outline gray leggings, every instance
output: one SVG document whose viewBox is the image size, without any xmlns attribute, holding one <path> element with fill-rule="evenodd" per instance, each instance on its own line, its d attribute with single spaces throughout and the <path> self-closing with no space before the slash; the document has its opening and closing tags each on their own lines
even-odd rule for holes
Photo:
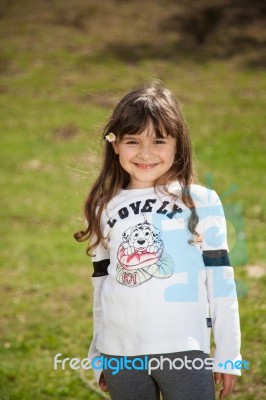
<svg viewBox="0 0 266 400">
<path fill-rule="evenodd" d="M 170 369 L 170 362 L 163 362 L 163 369 L 153 369 L 149 374 L 147 369 L 137 370 L 139 369 L 121 369 L 115 375 L 113 370 L 106 365 L 107 368 L 104 367 L 104 375 L 109 389 L 109 393 L 112 400 L 159 400 L 161 395 L 163 400 L 215 400 L 215 393 L 213 375 L 211 370 L 205 369 L 205 365 L 200 369 L 195 369 L 202 365 L 200 360 L 195 361 L 196 368 L 188 369 L 184 366 L 181 370 L 182 361 L 178 360 L 173 364 L 178 367 Z M 142 356 L 135 356 L 139 359 L 156 358 L 160 360 L 160 356 L 169 358 L 170 360 L 179 359 L 185 360 L 186 355 L 188 360 L 193 360 L 197 357 L 203 361 L 210 356 L 201 351 L 190 351 Z M 120 359 L 120 356 L 102 354 L 112 364 L 111 358 L 116 358 Z M 127 357 L 128 360 L 132 360 L 136 357 Z M 156 361 L 151 365 L 156 365 Z"/>
</svg>

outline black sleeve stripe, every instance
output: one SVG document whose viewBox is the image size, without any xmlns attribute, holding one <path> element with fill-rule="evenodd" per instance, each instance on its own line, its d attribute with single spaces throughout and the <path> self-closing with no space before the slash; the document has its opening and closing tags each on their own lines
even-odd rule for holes
<svg viewBox="0 0 266 400">
<path fill-rule="evenodd" d="M 107 269 L 110 263 L 110 259 L 105 259 L 100 261 L 94 262 L 93 263 L 94 273 L 93 271 L 92 277 L 99 277 L 108 275 L 108 273 Z"/>
<path fill-rule="evenodd" d="M 224 249 L 219 249 L 221 250 L 213 250 L 203 251 L 203 259 L 205 266 L 231 266 L 229 257 L 228 252 L 228 251 Z"/>
</svg>

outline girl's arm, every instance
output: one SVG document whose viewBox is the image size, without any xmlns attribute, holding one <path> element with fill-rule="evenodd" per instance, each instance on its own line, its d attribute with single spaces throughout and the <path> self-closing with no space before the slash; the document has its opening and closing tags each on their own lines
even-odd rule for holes
<svg viewBox="0 0 266 400">
<path fill-rule="evenodd" d="M 241 375 L 241 368 L 242 360 L 240 352 L 240 343 L 241 339 L 237 295 L 233 269 L 230 262 L 228 251 L 226 221 L 222 204 L 216 192 L 212 190 L 211 192 L 210 205 L 207 212 L 204 217 L 204 230 L 202 247 L 204 263 L 206 267 L 207 277 L 207 290 L 215 344 L 214 363 L 213 371 L 217 373 L 236 375 Z"/>
<path fill-rule="evenodd" d="M 105 247 L 101 244 L 94 249 L 93 254 L 92 261 L 94 269 L 92 276 L 92 282 L 94 291 L 93 294 L 93 339 L 90 346 L 88 356 L 91 362 L 96 357 L 100 357 L 100 353 L 97 348 L 97 341 L 101 322 L 102 314 L 102 309 L 101 296 L 103 284 L 106 279 L 108 275 L 107 269 L 110 263 L 109 254 L 109 250 L 104 248 Z M 94 369 L 95 378 L 98 384 L 100 380 L 101 374 L 104 371 L 101 369 Z"/>
</svg>

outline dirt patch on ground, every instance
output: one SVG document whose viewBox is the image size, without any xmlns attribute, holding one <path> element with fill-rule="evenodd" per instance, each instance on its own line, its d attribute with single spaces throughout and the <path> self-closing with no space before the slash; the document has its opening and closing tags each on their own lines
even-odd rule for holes
<svg viewBox="0 0 266 400">
<path fill-rule="evenodd" d="M 68 124 L 58 128 L 55 128 L 53 131 L 53 138 L 57 141 L 62 141 L 69 140 L 78 136 L 80 132 L 80 131 L 79 127 L 75 124 L 70 123 Z"/>
<path fill-rule="evenodd" d="M 266 275 L 266 266 L 254 265 L 249 265 L 245 267 L 249 277 L 260 278 Z"/>
</svg>

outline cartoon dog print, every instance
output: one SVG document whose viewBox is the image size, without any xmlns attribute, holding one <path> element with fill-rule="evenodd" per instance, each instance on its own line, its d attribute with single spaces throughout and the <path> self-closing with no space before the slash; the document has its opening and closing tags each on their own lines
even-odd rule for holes
<svg viewBox="0 0 266 400">
<path fill-rule="evenodd" d="M 125 255 L 130 255 L 136 252 L 141 252 L 146 251 L 150 253 L 156 252 L 163 247 L 163 243 L 161 239 L 161 231 L 155 227 L 150 224 L 145 220 L 145 223 L 140 223 L 134 226 L 129 228 L 124 232 L 122 236 L 123 240 L 123 246 L 125 250 Z"/>
<path fill-rule="evenodd" d="M 144 217 L 144 222 L 128 228 L 127 230 L 122 233 L 122 238 L 123 240 L 119 247 L 117 257 L 118 257 L 117 272 L 117 280 L 122 284 L 131 287 L 137 286 L 147 281 L 153 277 L 160 278 L 167 278 L 172 275 L 174 268 L 173 262 L 170 256 L 164 252 L 164 244 L 161 238 L 161 230 L 147 222 L 145 214 Z"/>
</svg>

